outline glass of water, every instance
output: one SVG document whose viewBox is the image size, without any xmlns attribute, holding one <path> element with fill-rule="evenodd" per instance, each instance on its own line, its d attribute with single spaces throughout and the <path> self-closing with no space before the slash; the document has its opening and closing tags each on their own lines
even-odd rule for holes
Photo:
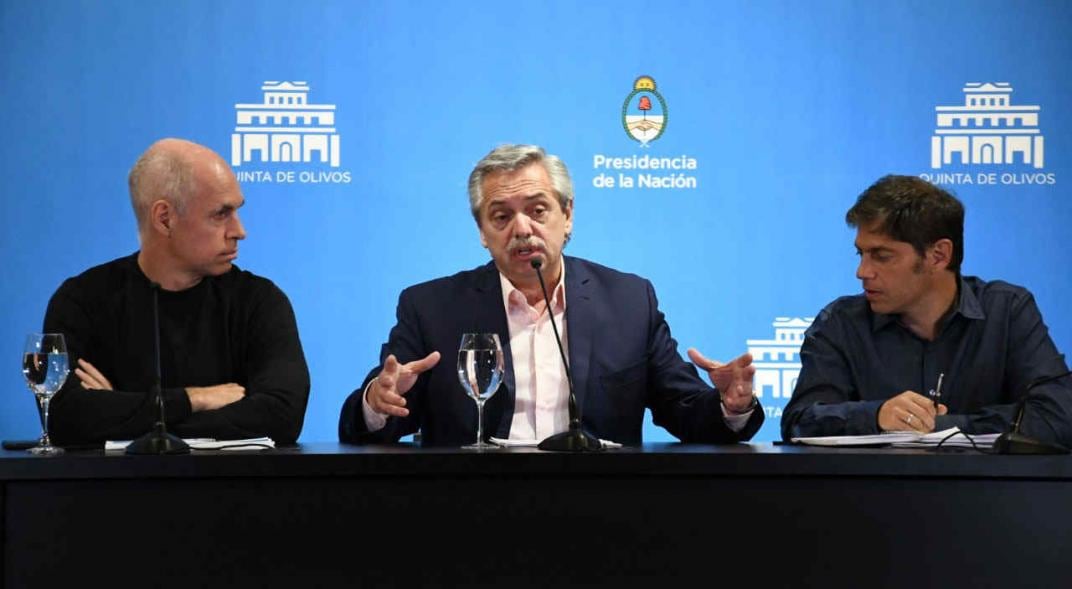
<svg viewBox="0 0 1072 589">
<path fill-rule="evenodd" d="M 460 381 L 467 394 L 476 401 L 478 412 L 477 437 L 475 444 L 463 446 L 463 449 L 485 450 L 498 447 L 484 441 L 483 428 L 483 411 L 486 400 L 497 391 L 502 380 L 504 369 L 504 357 L 498 334 L 492 333 L 467 333 L 462 335 L 458 354 L 457 369 Z"/>
<path fill-rule="evenodd" d="M 68 356 L 63 335 L 56 333 L 34 333 L 27 336 L 22 359 L 22 370 L 29 386 L 36 398 L 42 425 L 43 434 L 37 446 L 28 450 L 32 454 L 46 456 L 62 454 L 64 449 L 52 445 L 48 433 L 49 404 L 54 394 L 63 386 L 69 373 Z"/>
</svg>

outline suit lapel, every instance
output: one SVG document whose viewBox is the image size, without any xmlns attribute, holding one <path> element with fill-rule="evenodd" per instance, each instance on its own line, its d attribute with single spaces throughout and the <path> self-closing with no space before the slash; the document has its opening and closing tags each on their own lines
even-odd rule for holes
<svg viewBox="0 0 1072 589">
<path fill-rule="evenodd" d="M 571 376 L 578 405 L 583 416 L 593 341 L 592 298 L 590 278 L 584 266 L 571 257 L 565 257 L 566 273 L 566 335 Z"/>
</svg>

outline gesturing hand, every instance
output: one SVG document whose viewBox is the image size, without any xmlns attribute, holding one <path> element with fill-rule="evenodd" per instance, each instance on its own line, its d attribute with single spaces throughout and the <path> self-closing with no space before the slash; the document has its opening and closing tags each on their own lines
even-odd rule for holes
<svg viewBox="0 0 1072 589">
<path fill-rule="evenodd" d="M 725 364 L 719 361 L 707 358 L 694 348 L 690 348 L 687 353 L 690 359 L 698 366 L 707 372 L 712 383 L 720 392 L 724 406 L 731 413 L 745 413 L 751 408 L 753 401 L 753 391 L 752 380 L 756 369 L 752 364 L 752 356 L 748 353 L 743 354 L 729 363 Z"/>
<path fill-rule="evenodd" d="M 403 417 L 409 414 L 404 396 L 414 385 L 419 375 L 435 366 L 440 359 L 439 351 L 434 351 L 424 358 L 403 364 L 399 363 L 393 354 L 388 356 L 380 373 L 375 379 L 368 390 L 366 400 L 371 408 L 378 413 L 394 416 Z"/>
</svg>

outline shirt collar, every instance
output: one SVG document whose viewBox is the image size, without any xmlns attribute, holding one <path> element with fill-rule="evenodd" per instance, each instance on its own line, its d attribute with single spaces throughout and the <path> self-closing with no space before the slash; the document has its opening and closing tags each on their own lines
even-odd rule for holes
<svg viewBox="0 0 1072 589">
<path fill-rule="evenodd" d="M 967 319 L 982 320 L 986 317 L 981 303 L 962 275 L 958 277 L 958 294 L 956 306 L 945 321 L 946 323 L 959 313 Z M 898 319 L 898 314 L 881 314 L 872 312 L 872 332 L 877 332 L 892 323 L 896 323 Z"/>
<path fill-rule="evenodd" d="M 505 275 L 501 272 L 498 272 L 500 280 L 504 307 L 509 313 L 512 305 L 518 306 L 523 304 L 527 307 L 529 306 L 523 293 L 513 285 Z M 566 303 L 565 294 L 565 282 L 566 264 L 563 263 L 559 281 L 550 294 L 554 307 L 554 313 L 561 313 L 565 308 Z"/>
<path fill-rule="evenodd" d="M 954 313 L 959 313 L 969 319 L 984 320 L 986 316 L 981 302 L 964 277 L 959 276 L 959 301 Z"/>
</svg>

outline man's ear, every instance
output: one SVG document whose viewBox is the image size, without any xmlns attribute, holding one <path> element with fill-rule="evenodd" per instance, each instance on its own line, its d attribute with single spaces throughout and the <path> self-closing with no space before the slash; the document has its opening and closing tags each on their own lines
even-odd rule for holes
<svg viewBox="0 0 1072 589">
<path fill-rule="evenodd" d="M 929 249 L 929 262 L 936 270 L 943 270 L 948 268 L 952 262 L 954 246 L 951 240 L 946 237 L 935 242 Z"/>
<path fill-rule="evenodd" d="M 150 225 L 153 231 L 165 236 L 170 236 L 172 224 L 174 221 L 174 210 L 169 202 L 160 198 L 150 205 L 149 213 L 150 217 Z"/>
</svg>

